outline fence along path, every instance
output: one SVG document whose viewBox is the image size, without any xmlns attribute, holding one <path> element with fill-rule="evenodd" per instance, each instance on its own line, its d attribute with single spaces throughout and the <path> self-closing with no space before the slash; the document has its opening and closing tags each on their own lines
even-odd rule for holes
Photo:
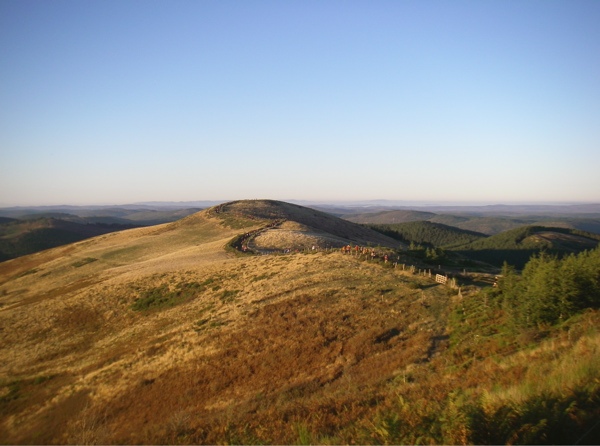
<svg viewBox="0 0 600 446">
<path fill-rule="evenodd" d="M 285 254 L 291 253 L 340 252 L 344 255 L 354 256 L 359 260 L 379 262 L 383 263 L 384 265 L 389 263 L 394 269 L 401 265 L 403 271 L 416 275 L 427 277 L 442 285 L 446 285 L 453 289 L 457 289 L 461 297 L 461 288 L 457 285 L 456 278 L 449 276 L 449 273 L 441 270 L 421 269 L 413 265 L 399 264 L 400 257 L 398 254 L 395 261 L 393 260 L 395 253 L 389 250 L 378 248 L 347 244 L 340 247 L 326 246 L 325 248 L 314 244 L 311 248 L 294 249 L 290 248 L 286 249 L 269 249 L 259 248 L 252 242 L 258 235 L 270 229 L 277 228 L 287 220 L 282 219 L 273 222 L 261 228 L 245 233 L 231 245 L 236 249 L 242 252 L 264 255 Z"/>
</svg>

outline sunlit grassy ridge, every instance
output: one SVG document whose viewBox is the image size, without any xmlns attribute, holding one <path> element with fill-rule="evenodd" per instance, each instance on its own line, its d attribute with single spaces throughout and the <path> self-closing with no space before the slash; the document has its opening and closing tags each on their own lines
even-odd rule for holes
<svg viewBox="0 0 600 446">
<path fill-rule="evenodd" d="M 476 287 L 463 287 L 461 293 L 383 261 L 325 250 L 277 255 L 235 255 L 224 248 L 236 236 L 263 228 L 274 220 L 286 219 L 288 226 L 269 229 L 279 242 L 279 229 L 340 237 L 366 237 L 370 234 L 346 225 L 333 234 L 328 225 L 335 221 L 299 207 L 262 201 L 233 203 L 201 212 L 170 224 L 112 234 L 0 264 L 0 354 L 0 438 L 9 443 L 437 443 L 574 442 L 584 435 L 583 443 L 596 442 L 599 433 L 591 428 L 598 417 L 599 313 L 590 310 L 546 331 L 519 330 L 509 324 L 496 294 L 479 294 Z"/>
</svg>

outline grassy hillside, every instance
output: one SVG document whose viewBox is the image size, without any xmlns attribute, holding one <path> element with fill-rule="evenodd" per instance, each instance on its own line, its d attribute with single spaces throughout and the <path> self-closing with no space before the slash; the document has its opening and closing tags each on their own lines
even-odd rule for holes
<svg viewBox="0 0 600 446">
<path fill-rule="evenodd" d="M 471 286 L 456 290 L 388 262 L 324 249 L 265 255 L 244 255 L 224 249 L 237 237 L 277 235 L 272 239 L 282 244 L 279 230 L 298 236 L 363 240 L 376 246 L 373 232 L 308 209 L 279 202 L 230 202 L 165 225 L 121 231 L 0 263 L 0 404 L 0 438 L 7 443 L 149 444 L 220 443 L 336 444 L 463 443 L 598 443 L 600 434 L 594 425 L 600 415 L 600 315 L 593 307 L 543 331 L 510 325 L 500 296 Z"/>
</svg>

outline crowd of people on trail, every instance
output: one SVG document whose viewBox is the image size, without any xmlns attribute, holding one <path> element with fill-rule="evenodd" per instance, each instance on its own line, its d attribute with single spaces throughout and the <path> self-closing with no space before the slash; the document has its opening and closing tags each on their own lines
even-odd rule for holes
<svg viewBox="0 0 600 446">
<path fill-rule="evenodd" d="M 274 254 L 278 253 L 285 254 L 307 252 L 335 252 L 339 249 L 342 255 L 348 255 L 357 257 L 357 260 L 378 261 L 387 264 L 391 262 L 390 267 L 394 268 L 401 266 L 402 270 L 432 278 L 439 282 L 438 276 L 445 278 L 444 283 L 448 280 L 448 272 L 443 271 L 438 266 L 438 270 L 430 268 L 420 269 L 413 265 L 400 264 L 400 255 L 389 248 L 381 247 L 376 248 L 350 244 L 344 245 L 338 248 L 329 244 L 325 247 L 315 244 L 310 248 L 306 247 L 304 248 L 266 249 L 258 249 L 254 247 L 249 247 L 248 243 L 258 234 L 268 229 L 278 226 L 283 221 L 276 221 L 264 227 L 239 235 L 232 244 L 233 247 L 243 252 L 247 252 L 257 254 Z M 451 288 L 457 288 L 455 279 L 452 279 Z"/>
<path fill-rule="evenodd" d="M 353 248 L 350 244 L 340 247 L 342 254 L 347 255 L 354 255 L 361 258 L 364 257 L 364 258 L 373 260 L 381 258 L 386 264 L 390 260 L 391 254 L 388 252 L 378 252 L 373 248 L 356 245 Z"/>
<path fill-rule="evenodd" d="M 396 264 L 399 257 L 393 262 L 393 252 L 377 250 L 375 248 L 348 244 L 339 248 L 342 254 L 355 256 L 361 259 L 372 260 L 381 260 L 386 264 L 391 261 Z M 260 233 L 278 224 L 276 223 L 268 226 L 269 227 L 262 228 L 246 233 L 241 236 L 236 244 L 237 249 L 243 252 L 256 251 L 256 248 L 250 249 L 249 244 L 250 240 Z M 324 248 L 313 244 L 310 249 L 294 248 L 289 247 L 281 250 L 264 250 L 263 254 L 268 253 L 280 252 L 284 254 L 295 253 L 299 253 L 304 251 L 315 252 L 324 250 L 327 251 L 334 251 L 338 249 L 331 246 Z"/>
</svg>

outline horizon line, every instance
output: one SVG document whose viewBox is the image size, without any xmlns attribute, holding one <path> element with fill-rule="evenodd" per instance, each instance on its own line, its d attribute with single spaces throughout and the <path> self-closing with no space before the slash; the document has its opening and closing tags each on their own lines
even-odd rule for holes
<svg viewBox="0 0 600 446">
<path fill-rule="evenodd" d="M 588 205 L 599 205 L 600 201 L 547 201 L 535 200 L 527 201 L 507 200 L 503 201 L 467 200 L 412 200 L 390 199 L 333 199 L 329 200 L 293 199 L 251 198 L 245 199 L 235 199 L 213 200 L 209 199 L 187 200 L 156 200 L 119 203 L 115 202 L 103 203 L 70 204 L 66 203 L 54 204 L 8 204 L 0 203 L 0 209 L 25 208 L 49 208 L 72 207 L 99 207 L 154 206 L 210 206 L 227 202 L 247 200 L 269 200 L 287 202 L 298 204 L 361 206 L 403 206 L 432 207 L 451 206 L 455 207 L 508 206 L 565 206 Z"/>
</svg>

